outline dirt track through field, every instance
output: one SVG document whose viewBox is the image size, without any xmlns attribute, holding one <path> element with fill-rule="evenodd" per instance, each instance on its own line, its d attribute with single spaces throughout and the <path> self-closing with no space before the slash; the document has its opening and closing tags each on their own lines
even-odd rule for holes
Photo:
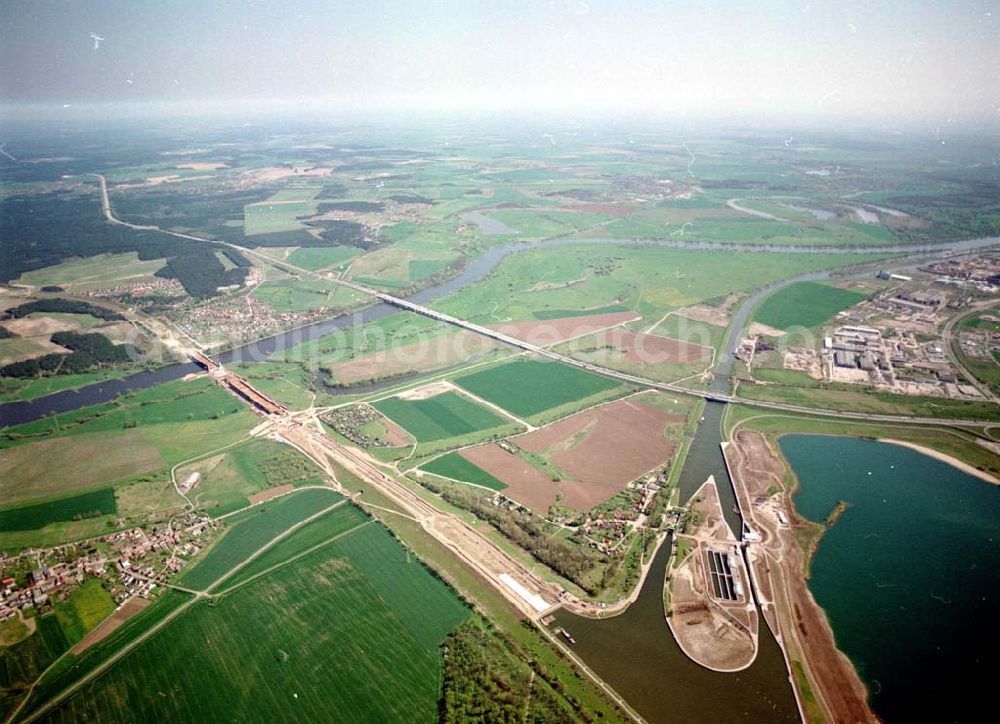
<svg viewBox="0 0 1000 724">
<path fill-rule="evenodd" d="M 736 443 L 726 447 L 724 452 L 748 524 L 762 535 L 761 544 L 754 547 L 751 555 L 757 580 L 762 581 L 757 592 L 770 594 L 772 603 L 764 608 L 765 618 L 772 627 L 778 625 L 776 634 L 788 656 L 803 663 L 811 680 L 816 697 L 831 719 L 838 722 L 876 721 L 867 703 L 865 687 L 850 661 L 838 648 L 826 616 L 809 591 L 806 578 L 806 553 L 796 538 L 796 531 L 806 524 L 792 516 L 791 498 L 786 491 L 777 496 L 768 496 L 766 490 L 785 481 L 785 466 L 761 433 L 741 429 L 736 435 Z M 773 510 L 775 506 L 788 511 L 791 527 L 780 524 Z M 761 505 L 752 501 L 769 500 Z"/>
</svg>

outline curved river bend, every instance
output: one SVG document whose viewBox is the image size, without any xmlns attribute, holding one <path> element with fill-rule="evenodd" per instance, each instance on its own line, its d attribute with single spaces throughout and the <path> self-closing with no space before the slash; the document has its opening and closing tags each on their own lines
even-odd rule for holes
<svg viewBox="0 0 1000 724">
<path fill-rule="evenodd" d="M 649 721 L 797 721 L 798 714 L 782 652 L 766 625 L 760 627 L 760 649 L 753 666 L 736 674 L 715 673 L 696 665 L 679 650 L 665 623 L 661 591 L 671 548 L 669 539 L 658 551 L 637 601 L 618 617 L 598 621 L 560 612 L 557 619 L 579 642 L 573 650 Z M 486 277 L 509 254 L 546 245 L 654 243 L 676 248 L 786 253 L 853 252 L 857 251 L 918 253 L 973 249 L 1000 243 L 1000 237 L 932 247 L 897 247 L 860 250 L 807 247 L 765 247 L 665 241 L 635 241 L 616 239 L 555 239 L 540 243 L 516 242 L 492 247 L 470 262 L 460 275 L 407 298 L 424 305 Z M 198 369 L 191 364 L 178 364 L 29 401 L 0 405 L 0 426 L 16 424 L 114 399 L 119 394 L 176 379 Z M 720 450 L 723 404 L 708 402 L 680 477 L 681 500 L 686 500 L 710 474 L 716 477 L 724 512 L 734 530 L 741 530 L 740 519 L 732 509 L 735 502 Z M 397 312 L 396 308 L 379 303 L 361 311 L 256 342 L 218 355 L 223 364 L 237 360 L 262 360 L 274 352 Z M 779 282 L 753 293 L 738 309 L 730 326 L 716 372 L 713 391 L 729 392 L 732 358 L 730 354 L 756 302 L 779 287 L 798 281 L 825 278 L 829 272 L 814 272 Z"/>
<path fill-rule="evenodd" d="M 406 297 L 411 301 L 425 305 L 455 292 L 488 276 L 505 257 L 514 253 L 544 246 L 591 244 L 647 244 L 682 249 L 777 253 L 903 253 L 914 254 L 948 251 L 965 251 L 1000 244 L 1000 236 L 932 246 L 916 245 L 854 249 L 837 247 L 782 246 L 653 240 L 556 238 L 538 242 L 516 242 L 489 247 L 484 253 L 470 261 L 460 275 Z M 153 370 L 139 372 L 124 378 L 96 383 L 72 390 L 66 390 L 32 400 L 10 402 L 0 405 L 0 427 L 15 425 L 109 401 L 121 394 L 149 387 L 180 378 L 199 369 L 194 363 L 177 363 Z M 262 361 L 270 354 L 316 339 L 336 330 L 343 330 L 398 312 L 396 308 L 380 303 L 359 311 L 254 342 L 221 354 L 218 358 L 225 364 L 237 360 Z M 723 364 L 727 366 L 728 350 L 734 348 L 733 335 L 741 331 L 753 304 L 746 302 L 736 314 L 724 347 Z M 780 286 L 797 281 L 824 278 L 828 272 L 804 274 L 757 291 L 748 301 L 752 302 Z M 720 370 L 721 374 L 728 375 L 728 371 Z"/>
</svg>

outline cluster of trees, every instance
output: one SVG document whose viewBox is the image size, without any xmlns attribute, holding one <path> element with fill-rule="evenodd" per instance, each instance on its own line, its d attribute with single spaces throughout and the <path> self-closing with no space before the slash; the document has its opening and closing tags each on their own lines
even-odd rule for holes
<svg viewBox="0 0 1000 724">
<path fill-rule="evenodd" d="M 524 722 L 526 712 L 528 721 L 566 721 L 574 718 L 542 677 L 532 683 L 528 666 L 509 651 L 502 641 L 474 617 L 462 625 L 451 634 L 444 643 L 444 672 L 441 701 L 439 705 L 440 721 L 447 723 L 472 722 Z"/>
<path fill-rule="evenodd" d="M 282 450 L 275 455 L 260 461 L 258 467 L 264 475 L 269 485 L 276 487 L 287 484 L 294 484 L 318 477 L 318 471 L 312 462 L 303 456 L 290 450 Z"/>
<path fill-rule="evenodd" d="M 399 194 L 395 195 L 389 196 L 390 199 L 402 204 L 417 204 L 432 205 L 435 203 L 432 199 L 422 196 L 414 194 Z"/>
<path fill-rule="evenodd" d="M 116 345 L 103 335 L 98 333 L 79 333 L 66 331 L 54 333 L 51 337 L 51 342 L 71 350 L 69 354 L 59 353 L 51 353 L 32 359 L 16 362 L 0 367 L 0 376 L 22 378 L 35 377 L 47 374 L 74 374 L 84 372 L 99 366 L 112 365 L 126 363 L 138 356 L 138 351 L 130 345 Z"/>
<path fill-rule="evenodd" d="M 250 264 L 243 256 L 232 250 L 228 250 L 246 263 L 227 270 L 212 248 L 203 246 L 168 259 L 167 263 L 172 276 L 178 279 L 188 294 L 195 298 L 200 299 L 215 295 L 219 287 L 242 284 L 246 277 Z"/>
<path fill-rule="evenodd" d="M 136 252 L 140 260 L 167 259 L 172 273 L 192 297 L 201 298 L 214 295 L 218 287 L 243 282 L 250 264 L 234 249 L 227 255 L 239 268 L 227 270 L 214 253 L 214 248 L 202 242 L 181 239 L 154 230 L 138 230 L 107 223 L 99 213 L 99 202 L 94 196 L 75 196 L 53 193 L 11 197 L 0 200 L 0 283 L 8 282 L 25 272 L 50 266 L 72 257 L 88 257 L 106 253 Z M 198 228 L 196 224 L 190 223 L 190 228 Z M 242 205 L 238 212 L 242 219 Z"/>
<path fill-rule="evenodd" d="M 112 310 L 83 301 L 77 301 L 58 298 L 33 300 L 32 301 L 7 310 L 1 318 L 20 318 L 36 312 L 43 313 L 57 313 L 86 314 L 107 321 L 126 320 L 125 316 Z"/>
<path fill-rule="evenodd" d="M 447 502 L 471 511 L 478 517 L 488 522 L 514 543 L 528 552 L 535 558 L 561 575 L 592 594 L 597 593 L 584 577 L 595 566 L 595 561 L 586 551 L 553 537 L 530 515 L 494 506 L 478 494 L 446 486 L 438 491 Z"/>
<path fill-rule="evenodd" d="M 344 220 L 326 220 L 314 221 L 304 220 L 305 224 L 322 229 L 319 240 L 314 240 L 311 246 L 335 246 L 339 245 L 354 246 L 363 249 L 370 249 L 378 245 L 378 240 L 371 234 L 366 226 L 356 222 Z"/>
</svg>

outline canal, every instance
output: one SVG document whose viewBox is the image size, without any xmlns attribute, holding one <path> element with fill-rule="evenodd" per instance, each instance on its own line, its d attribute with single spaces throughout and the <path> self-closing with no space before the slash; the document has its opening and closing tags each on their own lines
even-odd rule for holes
<svg viewBox="0 0 1000 724">
<path fill-rule="evenodd" d="M 585 239 L 558 238 L 539 242 L 515 242 L 492 246 L 469 262 L 459 275 L 407 297 L 410 301 L 425 305 L 483 279 L 508 255 L 542 245 L 551 246 L 586 244 L 644 244 L 686 249 L 765 253 L 857 253 L 857 249 L 840 247 L 721 244 L 671 240 Z M 0 427 L 15 425 L 109 401 L 120 395 L 175 380 L 201 369 L 189 362 L 167 365 L 154 370 L 145 370 L 120 379 L 109 380 L 25 401 L 16 401 L 0 404 Z M 217 356 L 226 365 L 238 360 L 263 361 L 270 354 L 312 341 L 338 330 L 344 331 L 399 311 L 388 305 L 380 303 L 355 312 L 241 346 Z M 731 363 L 732 335 L 740 333 L 755 301 L 785 284 L 829 276 L 825 272 L 800 275 L 757 291 L 741 307 L 731 325 L 717 371 L 728 379 L 728 371 L 721 368 Z M 894 251 L 910 254 L 925 253 L 929 250 L 944 251 L 965 251 L 1000 244 L 1000 236 L 945 244 L 937 246 L 915 245 L 863 249 L 872 253 Z"/>
</svg>

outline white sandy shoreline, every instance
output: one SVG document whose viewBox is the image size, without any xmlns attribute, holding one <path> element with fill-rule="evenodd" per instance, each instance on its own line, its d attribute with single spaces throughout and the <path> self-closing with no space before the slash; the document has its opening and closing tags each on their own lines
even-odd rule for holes
<svg viewBox="0 0 1000 724">
<path fill-rule="evenodd" d="M 995 477 L 964 462 L 954 457 L 930 448 L 914 443 L 892 439 L 878 439 L 882 442 L 909 448 L 952 466 L 968 474 L 995 485 L 1000 485 L 1000 481 Z"/>
</svg>

